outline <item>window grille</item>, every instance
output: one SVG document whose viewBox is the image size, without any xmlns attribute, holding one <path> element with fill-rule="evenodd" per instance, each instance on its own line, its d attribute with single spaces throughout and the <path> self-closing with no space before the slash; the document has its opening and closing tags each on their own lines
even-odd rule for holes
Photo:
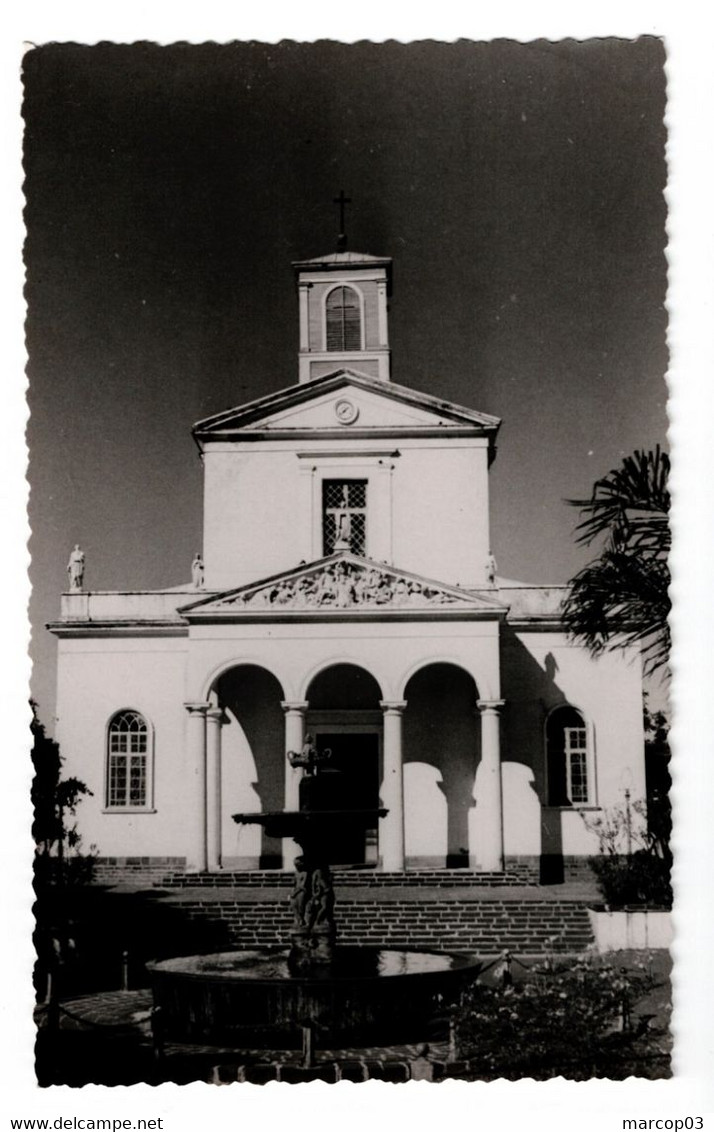
<svg viewBox="0 0 714 1132">
<path fill-rule="evenodd" d="M 366 504 L 367 480 L 324 480 L 323 485 L 323 555 L 329 555 L 336 551 L 348 549 L 356 554 L 366 555 Z"/>
<path fill-rule="evenodd" d="M 591 779 L 590 753 L 588 749 L 588 734 L 583 717 L 578 710 L 568 705 L 563 705 L 550 713 L 546 726 L 546 743 L 548 806 L 586 805 L 591 801 L 593 790 Z"/>
<path fill-rule="evenodd" d="M 566 786 L 568 798 L 574 805 L 587 803 L 588 799 L 587 764 L 587 746 L 586 729 L 582 727 L 566 727 L 564 736 L 565 740 L 565 754 Z"/>
<path fill-rule="evenodd" d="M 341 286 L 331 291 L 326 302 L 326 351 L 354 351 L 361 349 L 361 322 L 359 298 L 353 287 Z"/>
<path fill-rule="evenodd" d="M 140 714 L 134 711 L 124 711 L 117 714 L 110 723 L 108 733 L 107 807 L 145 807 L 148 803 L 147 773 L 148 769 L 148 728 L 146 722 Z"/>
</svg>

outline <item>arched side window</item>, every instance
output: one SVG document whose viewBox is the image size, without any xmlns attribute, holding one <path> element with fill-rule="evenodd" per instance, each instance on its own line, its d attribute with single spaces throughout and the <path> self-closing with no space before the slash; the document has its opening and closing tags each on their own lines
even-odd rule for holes
<svg viewBox="0 0 714 1132">
<path fill-rule="evenodd" d="M 586 723 L 580 711 L 568 704 L 552 710 L 546 722 L 546 743 L 548 806 L 579 806 L 591 804 L 594 800 L 594 787 L 591 754 Z"/>
<path fill-rule="evenodd" d="M 356 351 L 361 349 L 361 316 L 359 294 L 350 286 L 337 286 L 328 294 L 325 306 L 326 330 L 326 351 Z"/>
<path fill-rule="evenodd" d="M 134 710 L 124 710 L 117 713 L 110 721 L 107 733 L 107 784 L 106 803 L 108 809 L 148 808 L 150 804 L 150 773 L 149 728 L 143 716 Z"/>
</svg>

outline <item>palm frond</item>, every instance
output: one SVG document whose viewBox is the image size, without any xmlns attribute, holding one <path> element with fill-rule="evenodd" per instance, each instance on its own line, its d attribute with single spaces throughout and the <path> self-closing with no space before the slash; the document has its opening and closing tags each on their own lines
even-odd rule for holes
<svg viewBox="0 0 714 1132">
<path fill-rule="evenodd" d="M 612 470 L 595 483 L 591 498 L 586 500 L 568 500 L 570 505 L 578 508 L 585 517 L 577 526 L 577 541 L 587 545 L 600 535 L 607 533 L 611 539 L 621 539 L 635 527 L 642 527 L 645 522 L 666 525 L 670 504 L 668 481 L 670 466 L 669 456 L 658 446 L 652 451 L 637 451 L 624 459 L 620 467 Z"/>
<path fill-rule="evenodd" d="M 590 501 L 573 501 L 587 516 L 578 526 L 579 542 L 589 544 L 597 535 L 606 533 L 608 537 L 599 558 L 587 565 L 571 580 L 569 592 L 563 606 L 564 623 L 571 635 L 580 639 L 593 654 L 624 646 L 638 645 L 641 649 L 646 673 L 652 673 L 667 663 L 670 644 L 668 617 L 671 607 L 669 596 L 670 575 L 667 560 L 671 542 L 668 515 L 670 501 L 668 489 L 669 458 L 657 448 L 653 453 L 637 452 L 623 461 L 623 465 L 596 483 Z"/>
</svg>

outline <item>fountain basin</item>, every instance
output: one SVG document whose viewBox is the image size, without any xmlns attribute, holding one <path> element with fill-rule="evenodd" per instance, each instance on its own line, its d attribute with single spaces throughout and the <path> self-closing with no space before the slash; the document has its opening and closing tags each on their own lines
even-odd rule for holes
<svg viewBox="0 0 714 1132">
<path fill-rule="evenodd" d="M 345 1047 L 423 1040 L 434 1017 L 444 1011 L 477 976 L 482 965 L 476 957 L 400 949 L 340 946 L 329 966 L 298 974 L 289 972 L 287 949 L 239 951 L 174 958 L 147 964 L 152 980 L 155 1005 L 161 1008 L 161 1026 L 165 1035 L 179 1041 L 261 1048 L 291 1048 L 301 1044 L 301 1026 L 313 1024 L 319 1046 Z"/>
</svg>

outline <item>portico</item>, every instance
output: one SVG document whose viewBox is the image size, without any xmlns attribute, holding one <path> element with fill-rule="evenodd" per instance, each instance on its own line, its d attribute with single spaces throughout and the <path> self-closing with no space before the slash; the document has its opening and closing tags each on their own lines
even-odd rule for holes
<svg viewBox="0 0 714 1132">
<path fill-rule="evenodd" d="M 400 872 L 424 856 L 404 817 L 408 805 L 429 809 L 442 846 L 441 865 L 460 857 L 462 864 L 492 872 L 503 868 L 503 811 L 500 785 L 498 632 L 503 610 L 495 603 L 478 603 L 435 621 L 411 607 L 408 617 L 369 619 L 369 601 L 351 610 L 324 610 L 311 619 L 282 605 L 280 620 L 272 622 L 269 638 L 255 617 L 237 621 L 234 596 L 201 600 L 183 613 L 192 623 L 188 642 L 196 679 L 196 699 L 186 701 L 186 740 L 201 831 L 187 840 L 187 860 L 197 870 L 272 864 L 290 869 L 296 851 L 291 842 L 267 846 L 258 829 L 236 830 L 228 811 L 296 810 L 301 772 L 289 764 L 287 753 L 301 750 L 308 733 L 319 748 L 336 747 L 332 769 L 337 806 L 354 804 L 355 790 L 371 805 L 389 809 L 365 849 L 350 863 Z M 439 729 L 425 735 L 424 707 Z M 400 581 L 394 571 L 386 572 L 392 587 Z M 350 653 L 343 650 L 349 632 Z"/>
</svg>

